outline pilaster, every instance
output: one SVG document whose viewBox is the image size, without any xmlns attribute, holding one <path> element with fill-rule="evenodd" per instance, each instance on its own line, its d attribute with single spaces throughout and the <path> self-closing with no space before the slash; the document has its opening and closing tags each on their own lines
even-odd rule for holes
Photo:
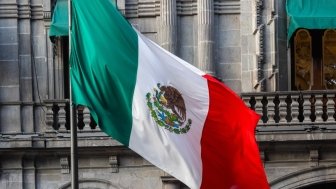
<svg viewBox="0 0 336 189">
<path fill-rule="evenodd" d="M 32 158 L 24 158 L 23 161 L 23 184 L 24 182 L 23 188 L 26 189 L 35 189 L 37 184 L 36 181 L 36 175 L 35 160 Z"/>
<path fill-rule="evenodd" d="M 6 1 L 0 1 L 0 69 L 0 132 L 5 133 L 10 133 L 21 132 L 20 113 L 20 104 L 19 102 L 20 98 L 19 71 L 19 48 L 18 25 L 18 15 L 19 11 L 17 2 L 13 0 Z"/>
<path fill-rule="evenodd" d="M 47 52 L 47 42 L 48 38 L 45 27 L 43 11 L 43 1 L 39 0 L 31 0 L 31 36 L 32 36 L 31 40 L 32 48 L 31 46 L 32 62 L 32 66 L 33 72 L 32 70 L 33 80 L 33 102 L 41 102 L 48 97 L 48 85 L 47 87 L 48 81 L 48 75 Z M 44 122 L 44 117 L 45 115 L 43 111 L 41 106 L 35 106 L 34 109 L 35 121 L 34 119 L 35 127 L 35 131 L 40 131 L 43 126 Z"/>
<path fill-rule="evenodd" d="M 213 33 L 214 13 L 214 9 L 213 0 L 198 0 L 197 4 L 198 22 L 198 58 L 197 67 L 209 74 L 214 74 L 213 51 L 213 47 L 214 43 L 213 38 Z"/>
<path fill-rule="evenodd" d="M 177 38 L 176 33 L 176 4 L 176 0 L 161 0 L 160 3 L 160 7 L 159 28 L 159 36 L 160 45 L 167 50 L 173 53 L 176 53 L 176 42 Z"/>
<path fill-rule="evenodd" d="M 19 65 L 20 73 L 19 71 L 20 77 L 20 100 L 23 102 L 29 102 L 22 106 L 21 107 L 21 112 L 22 128 L 23 132 L 34 132 L 33 113 L 32 92 L 33 94 L 32 83 L 32 75 L 31 52 L 31 24 L 30 20 L 31 16 L 31 9 L 29 0 L 20 0 L 18 5 L 19 15 L 18 25 L 19 47 Z"/>
</svg>

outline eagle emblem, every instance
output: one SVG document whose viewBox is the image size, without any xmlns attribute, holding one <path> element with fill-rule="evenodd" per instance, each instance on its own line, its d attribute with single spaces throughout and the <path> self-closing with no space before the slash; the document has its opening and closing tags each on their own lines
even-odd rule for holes
<svg viewBox="0 0 336 189">
<path fill-rule="evenodd" d="M 151 116 L 160 127 L 163 127 L 169 131 L 178 134 L 182 134 L 187 133 L 190 129 L 192 123 L 192 119 L 187 119 L 186 112 L 186 107 L 182 95 L 175 87 L 162 85 L 159 82 L 153 90 L 151 94 L 149 91 L 146 95 L 147 105 L 150 111 Z"/>
</svg>

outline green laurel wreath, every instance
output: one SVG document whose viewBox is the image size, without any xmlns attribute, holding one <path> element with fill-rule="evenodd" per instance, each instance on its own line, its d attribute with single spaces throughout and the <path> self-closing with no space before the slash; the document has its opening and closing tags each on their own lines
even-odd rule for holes
<svg viewBox="0 0 336 189">
<path fill-rule="evenodd" d="M 151 102 L 151 94 L 147 92 L 146 97 L 147 101 L 147 105 L 150 110 L 151 116 L 159 126 L 164 128 L 171 132 L 173 132 L 177 134 L 182 134 L 187 133 L 190 129 L 192 122 L 191 118 L 187 120 L 187 124 L 182 128 L 175 128 L 164 121 L 158 118 L 156 111 L 154 110 L 154 106 L 160 111 L 167 115 L 168 121 L 171 122 L 177 121 L 178 119 L 176 115 L 171 113 L 165 109 L 163 107 L 155 98 L 153 98 L 153 102 Z"/>
</svg>

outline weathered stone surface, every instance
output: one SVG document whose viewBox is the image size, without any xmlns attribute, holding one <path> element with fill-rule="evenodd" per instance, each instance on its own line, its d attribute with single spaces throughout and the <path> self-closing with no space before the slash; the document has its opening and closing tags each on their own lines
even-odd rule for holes
<svg viewBox="0 0 336 189">
<path fill-rule="evenodd" d="M 18 58 L 18 43 L 14 43 L 6 44 L 8 43 L 4 43 L 0 44 L 0 50 L 1 48 L 0 56 L 0 60 L 17 60 Z"/>
<path fill-rule="evenodd" d="M 233 79 L 237 80 L 241 79 L 241 73 L 242 67 L 241 69 L 241 64 L 220 64 L 218 68 L 218 72 L 221 73 L 220 77 L 225 80 L 233 80 Z"/>
<path fill-rule="evenodd" d="M 18 27 L 2 27 L 2 29 L 0 25 L 0 44 L 11 44 L 18 43 L 17 28 Z"/>
<path fill-rule="evenodd" d="M 222 48 L 218 49 L 218 54 L 219 52 L 217 59 L 219 64 L 220 63 L 236 63 L 240 64 L 241 60 L 241 48 L 239 47 L 224 47 L 226 48 Z"/>
<path fill-rule="evenodd" d="M 223 81 L 229 88 L 233 90 L 237 93 L 239 94 L 242 90 L 241 85 L 242 87 L 241 80 L 229 80 L 223 79 Z"/>
<path fill-rule="evenodd" d="M 19 71 L 18 60 L 16 59 L 14 60 L 0 60 L 0 74 L 2 77 L 2 79 L 0 81 L 0 86 L 4 87 L 9 86 L 19 85 Z"/>
<path fill-rule="evenodd" d="M 179 47 L 178 50 L 177 55 L 184 60 L 191 64 L 196 65 L 197 59 L 196 55 L 197 49 L 197 39 L 196 41 L 197 35 L 197 30 L 195 24 L 195 20 L 194 16 L 183 16 L 179 18 L 178 33 L 177 35 L 179 40 L 177 42 Z"/>
<path fill-rule="evenodd" d="M 19 133 L 22 131 L 21 128 L 21 120 L 19 119 L 21 114 L 20 111 L 20 105 L 1 105 L 0 110 L 0 129 L 1 133 Z"/>
</svg>

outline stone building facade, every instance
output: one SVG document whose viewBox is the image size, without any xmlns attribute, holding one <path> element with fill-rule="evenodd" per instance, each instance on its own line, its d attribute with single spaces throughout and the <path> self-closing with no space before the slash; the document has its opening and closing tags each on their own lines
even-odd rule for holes
<svg viewBox="0 0 336 189">
<path fill-rule="evenodd" d="M 161 46 L 190 63 L 219 78 L 232 89 L 242 96 L 247 105 L 262 115 L 256 133 L 261 155 L 270 185 L 273 189 L 282 188 L 334 188 L 336 180 L 336 159 L 335 142 L 336 138 L 335 105 L 335 92 L 331 90 L 312 90 L 298 91 L 295 87 L 294 42 L 287 37 L 288 16 L 286 12 L 286 0 L 116 0 L 118 8 L 134 27 Z M 68 79 L 67 40 L 59 38 L 52 44 L 48 35 L 55 0 L 0 0 L 0 188 L 9 189 L 70 189 L 70 143 L 67 83 Z M 117 188 L 156 189 L 181 189 L 186 188 L 183 184 L 165 173 L 103 133 L 90 117 L 89 110 L 79 106 L 77 114 L 78 121 L 79 171 L 80 188 L 112 189 Z"/>
</svg>

